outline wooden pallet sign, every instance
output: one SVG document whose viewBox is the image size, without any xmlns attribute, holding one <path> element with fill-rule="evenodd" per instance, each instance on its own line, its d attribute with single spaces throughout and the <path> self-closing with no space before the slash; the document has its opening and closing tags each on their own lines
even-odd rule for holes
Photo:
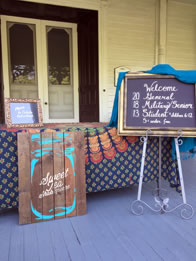
<svg viewBox="0 0 196 261">
<path fill-rule="evenodd" d="M 86 194 L 85 171 L 84 138 L 83 132 L 47 132 L 31 134 L 29 133 L 18 133 L 18 156 L 19 178 L 19 223 L 22 224 L 32 223 L 68 217 L 82 215 L 86 213 Z"/>
</svg>

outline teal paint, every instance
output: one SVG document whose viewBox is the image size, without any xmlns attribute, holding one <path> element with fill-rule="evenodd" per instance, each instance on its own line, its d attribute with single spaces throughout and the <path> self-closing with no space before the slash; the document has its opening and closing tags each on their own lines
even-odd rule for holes
<svg viewBox="0 0 196 261">
<path fill-rule="evenodd" d="M 67 148 L 64 152 L 64 154 L 68 159 L 69 157 L 70 162 L 71 160 L 72 167 L 74 174 L 75 177 L 75 164 L 74 164 L 76 161 L 76 157 L 74 152 L 74 156 L 73 158 L 73 153 L 71 153 L 75 151 L 75 148 L 73 147 L 69 147 L 71 148 Z"/>
<path fill-rule="evenodd" d="M 61 209 L 64 211 L 57 214 L 48 215 L 44 215 L 35 209 L 32 202 L 31 200 L 31 209 L 34 214 L 37 218 L 36 217 L 37 220 L 42 219 L 51 219 L 55 217 L 56 216 L 62 216 L 68 214 L 69 214 L 75 209 L 76 203 L 76 188 L 74 188 L 74 200 L 72 205 L 68 207 L 63 207 L 65 206 L 54 208 L 57 209 Z M 70 143 L 72 143 L 72 135 L 69 135 L 69 133 L 58 133 L 57 131 L 56 136 L 60 139 L 53 139 L 55 140 L 47 139 L 47 136 L 45 137 L 40 138 L 40 134 L 32 134 L 32 141 L 36 142 L 40 145 L 51 145 L 58 142 L 61 144 L 67 144 L 67 141 L 64 142 L 63 139 L 66 136 L 69 140 Z M 47 154 L 52 154 L 52 146 L 51 148 L 47 148 L 37 149 L 33 152 L 35 158 L 31 161 L 31 183 L 32 185 L 32 181 L 36 164 L 38 163 L 41 158 L 42 157 Z M 75 149 L 74 147 L 69 147 L 62 151 L 61 153 L 57 152 L 55 153 L 58 155 L 62 154 L 70 160 L 72 167 L 74 176 L 76 175 L 75 170 L 75 164 L 76 160 Z M 52 210 L 49 210 L 49 213 L 54 211 L 54 209 L 50 209 Z"/>
<path fill-rule="evenodd" d="M 36 210 L 33 205 L 31 200 L 31 206 L 32 212 L 33 212 L 35 216 L 37 216 L 36 220 L 44 219 L 47 220 L 51 219 L 58 216 L 61 216 L 69 214 L 75 209 L 76 203 L 76 193 L 74 196 L 74 200 L 72 205 L 68 207 L 58 207 L 54 209 L 49 210 L 49 212 L 51 212 L 55 210 L 56 209 L 60 209 L 64 210 L 63 212 L 56 214 L 48 215 L 44 215 Z"/>
<path fill-rule="evenodd" d="M 39 160 L 40 159 L 33 159 L 31 162 L 31 183 L 32 185 L 32 180 L 34 172 L 35 166 Z"/>
</svg>

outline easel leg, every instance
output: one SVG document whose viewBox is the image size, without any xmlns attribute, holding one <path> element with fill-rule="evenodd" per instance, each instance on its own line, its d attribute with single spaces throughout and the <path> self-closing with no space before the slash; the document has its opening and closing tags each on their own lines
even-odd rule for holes
<svg viewBox="0 0 196 261">
<path fill-rule="evenodd" d="M 144 210 L 143 205 L 147 206 L 149 208 L 153 211 L 156 212 L 160 212 L 161 208 L 162 207 L 158 206 L 157 205 L 158 209 L 154 209 L 145 202 L 141 200 L 142 185 L 143 181 L 144 166 L 145 162 L 146 150 L 148 137 L 146 134 L 146 137 L 142 137 L 141 139 L 144 144 L 143 145 L 143 149 L 141 163 L 140 171 L 139 184 L 138 191 L 137 200 L 133 201 L 131 205 L 131 212 L 136 215 L 142 215 Z M 147 133 L 148 135 L 148 132 L 151 130 L 148 130 Z"/>
<path fill-rule="evenodd" d="M 160 206 L 162 207 L 160 211 L 162 215 L 164 212 L 164 210 L 166 206 L 164 204 L 164 199 L 167 195 L 167 190 L 163 189 L 162 186 L 162 179 L 161 181 L 162 175 L 162 138 L 163 137 L 159 136 L 159 171 L 157 179 L 157 186 L 155 190 L 153 191 L 153 195 L 156 203 Z"/>
<path fill-rule="evenodd" d="M 159 137 L 159 169 L 158 184 L 158 191 L 159 189 L 158 194 L 161 188 L 161 174 L 162 160 L 162 151 L 161 153 L 162 147 L 162 139 L 163 138 Z"/>
<path fill-rule="evenodd" d="M 142 182 L 143 184 L 143 174 L 144 170 L 145 158 L 146 153 L 147 141 L 148 138 L 146 137 L 144 137 L 144 141 L 143 148 L 142 158 L 140 170 L 139 186 L 138 191 L 137 200 L 141 200 Z"/>
<path fill-rule="evenodd" d="M 190 219 L 192 218 L 194 214 L 194 210 L 192 206 L 189 204 L 187 204 L 186 196 L 185 191 L 183 176 L 181 162 L 180 156 L 179 145 L 183 144 L 182 143 L 182 140 L 180 139 L 180 135 L 179 137 L 175 138 L 175 144 L 177 160 L 179 172 L 180 184 L 181 184 L 182 192 L 183 203 L 181 204 L 180 204 L 172 209 L 168 210 L 164 208 L 165 209 L 161 208 L 167 213 L 172 212 L 177 209 L 180 208 L 181 208 L 181 217 L 184 219 Z"/>
<path fill-rule="evenodd" d="M 179 142 L 178 138 L 175 138 L 175 143 L 176 153 L 178 165 L 179 173 L 180 182 L 182 190 L 182 196 L 184 205 L 185 204 L 187 204 L 185 191 L 184 184 L 182 169 L 180 155 L 179 149 L 179 145 L 178 141 Z"/>
<path fill-rule="evenodd" d="M 146 137 L 142 137 L 143 144 L 143 148 L 141 164 L 139 182 L 138 192 L 137 196 L 137 200 L 133 201 L 131 205 L 131 212 L 136 215 L 142 215 L 144 210 L 144 206 L 148 207 L 150 209 L 155 212 L 168 213 L 172 212 L 179 208 L 181 208 L 181 217 L 184 219 L 188 219 L 192 218 L 194 214 L 194 210 L 192 206 L 189 204 L 187 204 L 185 191 L 184 184 L 182 169 L 180 157 L 179 146 L 181 141 L 179 138 L 181 137 L 175 138 L 175 144 L 177 159 L 179 172 L 180 182 L 182 190 L 183 203 L 171 209 L 167 209 L 169 208 L 169 198 L 165 198 L 160 195 L 161 191 L 165 191 L 161 188 L 161 136 L 159 139 L 159 179 L 157 182 L 158 189 L 158 194 L 159 198 L 157 199 L 155 196 L 155 203 L 156 201 L 155 207 L 157 208 L 153 208 L 150 206 L 145 202 L 141 200 L 141 196 L 143 179 L 144 165 L 145 161 L 146 151 L 148 137 L 146 134 Z"/>
</svg>

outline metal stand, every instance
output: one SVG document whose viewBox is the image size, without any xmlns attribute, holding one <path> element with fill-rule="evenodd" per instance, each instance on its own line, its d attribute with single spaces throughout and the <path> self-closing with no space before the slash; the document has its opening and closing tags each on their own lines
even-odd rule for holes
<svg viewBox="0 0 196 261">
<path fill-rule="evenodd" d="M 175 207 L 171 209 L 169 209 L 169 198 L 165 196 L 167 195 L 167 191 L 166 190 L 161 188 L 161 137 L 159 137 L 159 174 L 157 184 L 157 188 L 155 191 L 154 197 L 155 201 L 155 205 L 154 208 L 149 205 L 141 199 L 142 186 L 143 180 L 144 165 L 145 161 L 147 142 L 148 138 L 148 134 L 150 134 L 151 130 L 147 130 L 146 132 L 146 136 L 140 138 L 143 143 L 143 150 L 141 163 L 140 174 L 138 191 L 137 200 L 133 201 L 131 205 L 131 212 L 136 215 L 142 215 L 144 211 L 144 206 L 148 207 L 150 209 L 155 212 L 165 213 L 169 213 L 174 211 L 179 208 L 181 208 L 181 217 L 184 219 L 190 219 L 194 216 L 194 211 L 193 207 L 189 204 L 187 204 L 185 191 L 183 177 L 181 162 L 180 158 L 179 145 L 182 145 L 181 132 L 179 132 L 180 134 L 176 139 L 175 137 L 175 144 L 179 174 L 180 182 L 182 190 L 182 193 L 183 203 L 178 205 Z"/>
</svg>

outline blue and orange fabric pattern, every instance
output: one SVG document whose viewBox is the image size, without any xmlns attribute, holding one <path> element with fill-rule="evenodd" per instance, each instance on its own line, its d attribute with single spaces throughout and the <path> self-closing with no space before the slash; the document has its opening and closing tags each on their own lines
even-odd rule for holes
<svg viewBox="0 0 196 261">
<path fill-rule="evenodd" d="M 115 128 L 103 126 L 104 127 L 85 128 L 71 127 L 51 129 L 28 129 L 29 132 L 33 132 L 74 131 L 82 130 L 84 132 L 85 140 L 85 159 L 86 181 L 86 192 L 95 192 L 128 187 L 138 183 L 139 179 L 141 159 L 142 155 L 143 144 L 138 137 L 121 137 L 117 135 L 117 129 Z M 18 208 L 18 174 L 17 151 L 17 132 L 26 130 L 5 130 L 0 130 L 0 175 L 0 210 L 4 210 L 10 208 Z M 171 139 L 165 137 L 162 141 L 162 163 L 163 177 L 169 181 L 170 185 L 175 187 L 180 192 L 179 180 L 176 168 L 176 162 L 171 157 L 171 149 L 172 151 Z M 147 154 L 144 171 L 144 182 L 150 182 L 157 179 L 159 162 L 159 142 L 157 137 L 150 137 L 148 141 Z"/>
</svg>

